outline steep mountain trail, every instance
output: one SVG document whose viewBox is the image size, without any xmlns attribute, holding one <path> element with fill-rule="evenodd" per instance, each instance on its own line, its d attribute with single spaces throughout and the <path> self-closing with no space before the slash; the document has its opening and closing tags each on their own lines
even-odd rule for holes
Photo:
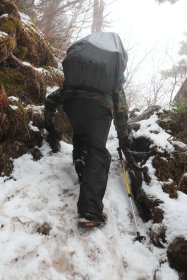
<svg viewBox="0 0 187 280">
<path fill-rule="evenodd" d="M 112 155 L 112 160 L 107 190 L 104 200 L 105 210 L 108 216 L 108 224 L 104 227 L 85 231 L 77 228 L 77 214 L 76 203 L 78 198 L 79 186 L 72 162 L 71 155 L 72 146 L 61 141 L 61 151 L 55 154 L 51 153 L 48 146 L 45 142 L 41 149 L 44 156 L 38 161 L 33 161 L 32 156 L 28 154 L 22 156 L 14 161 L 14 170 L 11 178 L 0 177 L 0 183 L 5 183 L 1 191 L 0 246 L 0 280 L 7 280 L 12 279 L 19 280 L 34 279 L 47 280 L 77 280 L 81 279 L 90 280 L 121 279 L 138 280 L 167 279 L 174 280 L 178 279 L 177 273 L 170 268 L 166 261 L 166 250 L 154 247 L 149 241 L 148 235 L 144 244 L 132 241 L 136 234 L 129 201 L 124 184 L 121 168 L 116 149 L 117 145 L 113 126 L 108 141 L 108 147 Z M 144 224 L 136 212 L 140 232 L 145 235 L 150 223 Z"/>
</svg>

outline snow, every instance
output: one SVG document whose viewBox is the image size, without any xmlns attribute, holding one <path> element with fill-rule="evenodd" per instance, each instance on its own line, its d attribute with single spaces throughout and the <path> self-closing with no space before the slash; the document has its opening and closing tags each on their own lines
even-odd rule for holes
<svg viewBox="0 0 187 280">
<path fill-rule="evenodd" d="M 107 190 L 104 199 L 105 211 L 108 216 L 109 220 L 105 227 L 86 231 L 77 228 L 77 212 L 76 203 L 79 192 L 79 186 L 72 162 L 72 146 L 61 141 L 61 152 L 52 154 L 48 145 L 45 141 L 40 151 L 45 155 L 38 161 L 33 161 L 31 155 L 26 154 L 14 161 L 14 170 L 10 178 L 0 177 L 1 190 L 0 197 L 1 212 L 0 229 L 0 263 L 1 279 L 12 280 L 38 279 L 43 280 L 78 280 L 82 279 L 95 280 L 113 279 L 118 280 L 150 280 L 154 279 L 161 280 L 169 279 L 174 280 L 179 280 L 177 272 L 169 267 L 166 252 L 166 248 L 162 249 L 154 247 L 150 242 L 147 232 L 151 225 L 151 221 L 143 224 L 136 209 L 138 228 L 141 234 L 147 237 L 145 243 L 133 242 L 136 232 L 131 212 L 131 207 L 126 190 L 116 149 L 118 144 L 113 125 L 109 135 L 107 146 L 112 155 L 112 159 Z M 167 228 L 167 237 L 169 241 L 180 235 L 187 237 L 186 207 L 187 199 L 183 193 L 179 193 L 179 198 L 175 200 L 169 198 L 168 194 L 164 193 L 154 173 L 150 158 L 146 164 L 149 168 L 149 174 L 152 178 L 150 186 L 144 185 L 145 191 L 151 195 L 162 199 L 165 215 L 164 224 Z M 51 228 L 49 235 L 41 235 L 35 232 L 46 221 Z M 141 126 L 147 127 L 148 122 Z M 166 136 L 162 139 L 167 140 Z"/>
<path fill-rule="evenodd" d="M 140 128 L 139 130 L 135 132 L 134 130 L 133 135 L 136 138 L 143 136 L 147 138 L 152 140 L 154 144 L 155 145 L 170 152 L 174 150 L 173 145 L 169 143 L 169 138 L 171 138 L 171 135 L 170 135 L 166 132 L 156 123 L 158 119 L 158 115 L 154 114 L 149 119 L 140 121 Z"/>
<path fill-rule="evenodd" d="M 20 18 L 25 30 L 29 32 L 31 30 L 36 34 L 37 34 L 41 37 L 43 38 L 44 36 L 42 32 L 36 29 L 30 17 L 27 15 L 21 12 L 19 12 Z"/>
<path fill-rule="evenodd" d="M 30 17 L 27 15 L 21 12 L 19 12 L 20 17 L 21 21 L 25 27 L 27 27 L 31 28 L 36 32 L 35 28 L 32 27 L 34 26 L 32 21 Z"/>
<path fill-rule="evenodd" d="M 21 63 L 26 66 L 33 67 L 31 63 L 24 61 Z"/>
<path fill-rule="evenodd" d="M 0 31 L 0 37 L 5 37 L 10 36 L 8 34 L 2 31 Z"/>
<path fill-rule="evenodd" d="M 36 132 L 37 131 L 39 131 L 38 127 L 34 126 L 33 127 L 33 123 L 34 122 L 30 121 L 29 125 L 28 125 L 30 129 Z"/>
<path fill-rule="evenodd" d="M 13 101 L 19 101 L 19 98 L 14 96 L 9 96 L 8 98 Z"/>
<path fill-rule="evenodd" d="M 174 140 L 173 139 L 172 144 L 177 146 L 181 148 L 182 149 L 187 149 L 187 145 L 180 141 Z"/>
<path fill-rule="evenodd" d="M 162 264 L 161 265 L 161 269 L 157 274 L 157 279 L 160 280 L 166 280 L 164 279 L 168 280 L 166 279 L 173 280 L 177 280 L 179 279 L 178 276 L 177 272 L 173 270 L 172 270 L 169 268 L 168 267 L 166 263 Z"/>
<path fill-rule="evenodd" d="M 149 185 L 147 185 L 144 181 L 143 186 L 143 188 L 147 194 L 154 198 L 159 199 L 165 203 L 160 204 L 159 207 L 160 208 L 164 210 L 164 219 L 162 223 L 165 227 L 167 230 L 166 236 L 167 238 L 167 242 L 171 242 L 175 237 L 180 236 L 187 238 L 187 207 L 186 209 L 187 201 L 187 196 L 183 193 L 179 191 L 178 192 L 178 198 L 176 199 L 171 199 L 169 198 L 169 194 L 163 192 L 162 189 L 162 182 L 159 181 L 155 175 L 155 170 L 152 165 L 152 161 L 153 157 L 150 157 L 148 161 L 146 162 L 145 166 L 149 167 L 148 168 L 148 173 L 152 180 L 151 181 Z"/>
<path fill-rule="evenodd" d="M 31 65 L 29 66 L 31 66 L 38 72 L 44 75 L 47 74 L 45 75 L 49 74 L 49 76 L 51 72 L 54 73 L 61 75 L 63 75 L 63 74 L 62 70 L 61 70 L 57 68 L 51 67 L 49 65 L 48 69 L 43 68 L 39 67 L 39 68 L 34 67 Z"/>
<path fill-rule="evenodd" d="M 30 110 L 30 108 L 33 112 L 41 114 L 42 113 L 44 109 L 44 105 L 30 105 L 30 104 L 25 107 L 26 110 Z"/>
<path fill-rule="evenodd" d="M 9 105 L 9 107 L 13 110 L 17 110 L 18 108 L 18 106 L 14 105 Z"/>
<path fill-rule="evenodd" d="M 32 64 L 28 62 L 25 61 L 21 63 L 24 65 L 30 67 L 32 67 L 34 70 L 43 75 L 49 75 L 50 77 L 51 73 L 54 74 L 61 75 L 63 78 L 63 74 L 62 70 L 61 70 L 57 68 L 51 67 L 49 65 L 48 69 L 47 69 L 40 67 L 37 68 L 37 67 L 32 66 Z M 50 88 L 59 88 L 58 86 L 57 86 L 53 87 Z M 50 87 L 48 87 L 49 90 Z"/>
<path fill-rule="evenodd" d="M 6 13 L 2 15 L 1 14 L 0 18 L 7 17 L 8 17 L 8 14 Z"/>
<path fill-rule="evenodd" d="M 58 89 L 59 89 L 59 86 L 55 86 L 51 87 L 47 87 L 47 90 L 46 97 L 53 92 Z"/>
<path fill-rule="evenodd" d="M 21 12 L 19 12 L 20 18 L 21 16 L 21 21 L 25 23 L 25 24 L 32 23 L 31 18 L 27 15 Z"/>
</svg>

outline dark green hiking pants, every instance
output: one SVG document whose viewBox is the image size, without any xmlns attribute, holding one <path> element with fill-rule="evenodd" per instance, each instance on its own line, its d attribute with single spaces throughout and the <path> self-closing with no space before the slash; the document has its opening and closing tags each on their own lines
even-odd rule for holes
<svg viewBox="0 0 187 280">
<path fill-rule="evenodd" d="M 85 159 L 85 166 L 83 178 L 80 188 L 80 193 L 78 203 L 78 212 L 83 214 L 88 212 L 100 215 L 103 210 L 103 202 L 102 202 L 106 189 L 111 158 L 110 154 L 106 148 L 106 144 L 112 118 L 112 114 L 110 110 L 101 105 L 86 99 L 80 98 L 68 98 L 65 102 L 64 107 L 72 125 L 74 136 L 73 135 L 74 160 L 83 156 Z"/>
</svg>

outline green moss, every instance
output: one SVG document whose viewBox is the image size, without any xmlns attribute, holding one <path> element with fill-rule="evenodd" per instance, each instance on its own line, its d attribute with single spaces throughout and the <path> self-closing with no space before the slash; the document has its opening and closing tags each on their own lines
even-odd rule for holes
<svg viewBox="0 0 187 280">
<path fill-rule="evenodd" d="M 7 33 L 8 34 L 12 36 L 16 33 L 17 28 L 17 24 L 16 24 L 15 20 L 14 20 L 11 18 L 5 17 L 7 18 L 3 17 L 0 21 L 0 30 Z"/>
<path fill-rule="evenodd" d="M 166 130 L 170 130 L 172 135 L 178 140 L 180 140 L 187 144 L 187 128 L 186 130 L 187 124 L 187 103 L 183 103 L 183 104 L 175 106 L 170 111 L 166 112 L 160 116 L 161 121 L 160 122 L 160 126 Z"/>
<path fill-rule="evenodd" d="M 180 114 L 187 113 L 187 103 L 181 103 L 183 104 L 179 104 L 173 107 L 171 113 L 179 115 L 177 114 Z"/>
<path fill-rule="evenodd" d="M 27 54 L 28 50 L 28 47 L 21 46 L 19 47 L 20 51 L 20 55 L 23 60 Z"/>
<path fill-rule="evenodd" d="M 4 67 L 0 66 L 0 80 L 3 84 L 7 93 L 8 96 L 12 96 L 13 95 L 19 97 L 20 93 L 22 92 L 24 87 L 23 82 L 23 76 L 20 72 L 19 70 L 8 67 Z"/>
<path fill-rule="evenodd" d="M 0 18 L 0 30 L 7 33 L 10 37 L 10 48 L 14 50 L 14 54 L 20 59 L 24 59 L 36 66 L 52 66 L 57 67 L 57 64 L 53 55 L 50 47 L 48 43 L 38 34 L 37 30 L 34 25 L 30 26 L 28 25 L 26 29 L 25 26 L 16 16 L 10 15 L 8 17 L 4 17 Z"/>
</svg>

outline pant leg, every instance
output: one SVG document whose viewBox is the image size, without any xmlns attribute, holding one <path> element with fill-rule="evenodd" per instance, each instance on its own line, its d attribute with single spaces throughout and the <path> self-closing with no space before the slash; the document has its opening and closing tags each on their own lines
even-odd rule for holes
<svg viewBox="0 0 187 280">
<path fill-rule="evenodd" d="M 75 99 L 69 98 L 64 102 L 64 109 L 69 118 L 70 121 L 72 125 L 73 131 L 73 139 L 72 137 L 73 149 L 72 155 L 73 157 L 73 163 L 78 159 L 85 159 L 86 151 L 85 137 L 84 128 L 83 130 L 79 124 L 79 123 L 83 122 L 79 120 L 79 113 L 77 113 L 74 107 L 76 106 L 74 100 Z"/>
<path fill-rule="evenodd" d="M 86 152 L 85 139 L 84 135 L 78 134 L 74 134 L 73 137 L 73 161 L 74 163 L 77 159 L 81 159 L 85 160 Z"/>
<path fill-rule="evenodd" d="M 112 116 L 110 110 L 100 105 L 89 100 L 82 99 L 78 99 L 72 101 L 68 108 L 67 113 L 73 126 L 74 134 L 79 135 L 84 135 L 86 148 L 87 152 L 85 159 L 85 166 L 83 179 L 80 188 L 80 193 L 78 203 L 78 212 L 80 213 L 91 212 L 96 214 L 100 214 L 103 210 L 103 202 L 102 202 L 105 192 L 108 178 L 108 174 L 110 165 L 111 157 L 109 153 L 106 148 L 106 143 L 109 130 L 111 124 Z"/>
</svg>

